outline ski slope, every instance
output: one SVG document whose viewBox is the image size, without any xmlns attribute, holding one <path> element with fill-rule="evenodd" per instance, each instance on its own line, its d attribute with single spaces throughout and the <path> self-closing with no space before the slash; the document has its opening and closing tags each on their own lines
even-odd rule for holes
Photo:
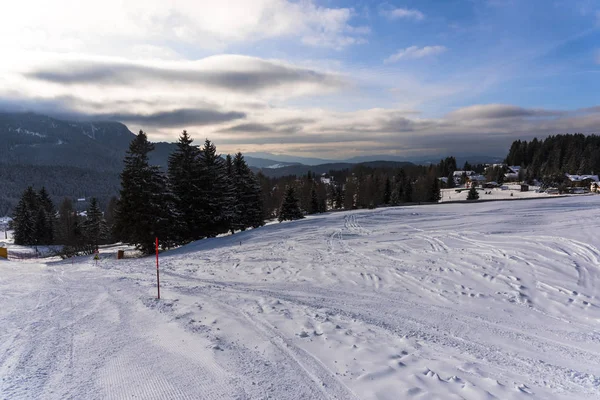
<svg viewBox="0 0 600 400">
<path fill-rule="evenodd" d="M 275 224 L 231 236 L 201 241 L 161 255 L 162 300 L 156 301 L 154 258 L 115 260 L 114 254 L 104 254 L 97 267 L 91 258 L 35 264 L 0 261 L 0 399 L 113 399 L 132 398 L 159 399 L 600 399 L 600 238 L 596 233 L 600 220 L 600 195 L 524 201 L 408 207 L 333 213 L 289 223 Z"/>
</svg>

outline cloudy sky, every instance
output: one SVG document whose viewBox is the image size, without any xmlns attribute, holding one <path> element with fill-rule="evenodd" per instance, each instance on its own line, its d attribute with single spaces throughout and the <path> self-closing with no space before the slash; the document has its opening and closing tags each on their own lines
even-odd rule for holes
<svg viewBox="0 0 600 400">
<path fill-rule="evenodd" d="M 259 151 L 331 158 L 373 154 L 391 154 L 410 157 L 437 154 L 505 155 L 511 141 L 568 132 L 600 133 L 600 0 L 411 0 L 382 2 L 357 0 L 227 0 L 219 2 L 204 0 L 18 0 L 3 5 L 0 15 L 0 109 L 36 111 L 58 116 L 81 119 L 120 120 L 133 131 L 144 129 L 153 141 L 172 140 L 185 128 L 199 141 L 210 137 L 222 152 Z"/>
</svg>

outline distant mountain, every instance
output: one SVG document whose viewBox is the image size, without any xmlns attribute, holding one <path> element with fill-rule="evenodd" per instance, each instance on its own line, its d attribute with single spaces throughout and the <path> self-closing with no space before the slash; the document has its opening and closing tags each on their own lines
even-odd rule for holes
<svg viewBox="0 0 600 400">
<path fill-rule="evenodd" d="M 284 162 L 271 159 L 258 158 L 250 156 L 244 154 L 244 158 L 250 167 L 261 168 L 278 168 L 296 165 L 299 165 L 299 163 L 291 162 Z"/>
<path fill-rule="evenodd" d="M 261 152 L 249 152 L 244 154 L 245 158 L 259 158 L 276 161 L 278 163 L 302 164 L 307 165 L 317 165 L 329 163 L 345 162 L 342 160 L 329 160 L 317 158 L 300 157 L 298 156 L 280 154 L 276 154 Z"/>
<path fill-rule="evenodd" d="M 377 155 L 357 156 L 346 159 L 339 160 L 299 157 L 291 155 L 266 153 L 262 152 L 258 153 L 255 152 L 245 153 L 245 156 L 259 157 L 280 162 L 297 163 L 310 166 L 327 164 L 346 163 L 354 164 L 378 161 L 403 162 L 408 162 L 419 165 L 437 164 L 442 159 L 446 158 L 449 155 L 413 156 L 401 156 L 382 154 Z M 502 156 L 493 156 L 471 155 L 466 154 L 456 157 L 458 165 L 462 167 L 467 160 L 470 164 L 486 163 L 496 163 L 500 162 L 505 158 Z M 255 167 L 264 168 L 261 164 Z"/>
<path fill-rule="evenodd" d="M 63 121 L 32 113 L 0 113 L 0 163 L 5 164 L 40 165 L 65 166 L 111 171 L 120 171 L 123 157 L 129 143 L 134 136 L 125 125 L 115 122 L 77 122 Z"/>
<path fill-rule="evenodd" d="M 120 172 L 123 165 L 123 159 L 131 141 L 136 136 L 124 124 L 117 122 L 89 122 L 67 121 L 33 113 L 12 113 L 0 111 L 0 217 L 13 208 L 23 190 L 29 185 L 33 185 L 38 189 L 44 184 L 57 204 L 64 196 L 77 197 L 98 197 L 102 206 L 106 205 L 110 197 L 118 193 Z M 347 160 L 331 160 L 260 152 L 244 153 L 248 165 L 256 171 L 260 170 L 267 176 L 303 175 L 310 171 L 320 174 L 331 171 L 351 168 L 359 162 L 375 167 L 397 167 L 405 165 L 435 163 L 446 156 L 435 156 L 418 158 L 389 155 L 377 155 L 353 157 Z M 155 150 L 150 155 L 150 162 L 166 170 L 169 156 L 177 144 L 161 142 L 155 144 Z M 472 164 L 482 162 L 500 162 L 502 157 L 457 156 L 457 164 L 461 167 L 466 159 Z"/>
<path fill-rule="evenodd" d="M 261 171 L 265 176 L 272 177 L 279 177 L 291 175 L 295 175 L 298 176 L 307 174 L 309 171 L 313 173 L 320 174 L 327 173 L 331 171 L 350 169 L 357 165 L 357 163 L 325 163 L 327 164 L 315 165 L 296 165 L 278 168 L 254 168 L 255 172 Z M 414 164 L 408 162 L 386 161 L 373 161 L 371 162 L 365 162 L 360 164 L 374 168 L 399 168 L 409 166 Z"/>
<path fill-rule="evenodd" d="M 351 163 L 361 163 L 379 161 L 408 162 L 407 157 L 403 156 L 385 155 L 370 155 L 366 156 L 358 156 L 354 157 L 344 160 L 344 162 Z"/>
</svg>

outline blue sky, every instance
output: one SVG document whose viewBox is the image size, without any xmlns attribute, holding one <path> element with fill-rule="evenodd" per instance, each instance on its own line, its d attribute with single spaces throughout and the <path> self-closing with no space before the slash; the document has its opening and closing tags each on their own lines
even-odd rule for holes
<svg viewBox="0 0 600 400">
<path fill-rule="evenodd" d="M 210 137 L 225 151 L 266 151 L 333 158 L 382 153 L 401 155 L 454 154 L 477 151 L 502 156 L 512 141 L 569 132 L 600 133 L 600 0 L 453 0 L 441 1 L 231 0 L 220 7 L 207 0 L 145 0 L 86 2 L 74 6 L 65 0 L 48 3 L 41 0 L 26 0 L 10 5 L 0 18 L 0 43 L 13 62 L 0 68 L 0 104 L 7 109 L 31 110 L 76 118 L 119 119 L 135 130 L 142 128 L 155 140 L 174 140 L 183 128 L 199 138 Z M 174 114 L 186 116 L 173 123 Z"/>
</svg>

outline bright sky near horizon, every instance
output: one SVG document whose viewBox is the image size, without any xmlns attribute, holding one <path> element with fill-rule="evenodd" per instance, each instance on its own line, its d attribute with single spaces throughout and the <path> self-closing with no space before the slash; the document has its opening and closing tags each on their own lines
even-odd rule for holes
<svg viewBox="0 0 600 400">
<path fill-rule="evenodd" d="M 455 154 L 505 155 L 511 141 L 568 132 L 600 133 L 600 0 L 411 0 L 382 2 L 355 0 L 230 0 L 217 3 L 206 0 L 106 0 L 102 1 L 44 0 L 21 0 L 4 4 L 0 16 L 0 109 L 34 111 L 63 117 L 120 120 L 133 131 L 144 129 L 152 140 L 175 140 L 182 129 L 186 129 L 200 142 L 207 136 L 223 151 L 262 151 L 328 158 L 339 158 L 371 154 L 395 154 L 401 156 Z"/>
</svg>

